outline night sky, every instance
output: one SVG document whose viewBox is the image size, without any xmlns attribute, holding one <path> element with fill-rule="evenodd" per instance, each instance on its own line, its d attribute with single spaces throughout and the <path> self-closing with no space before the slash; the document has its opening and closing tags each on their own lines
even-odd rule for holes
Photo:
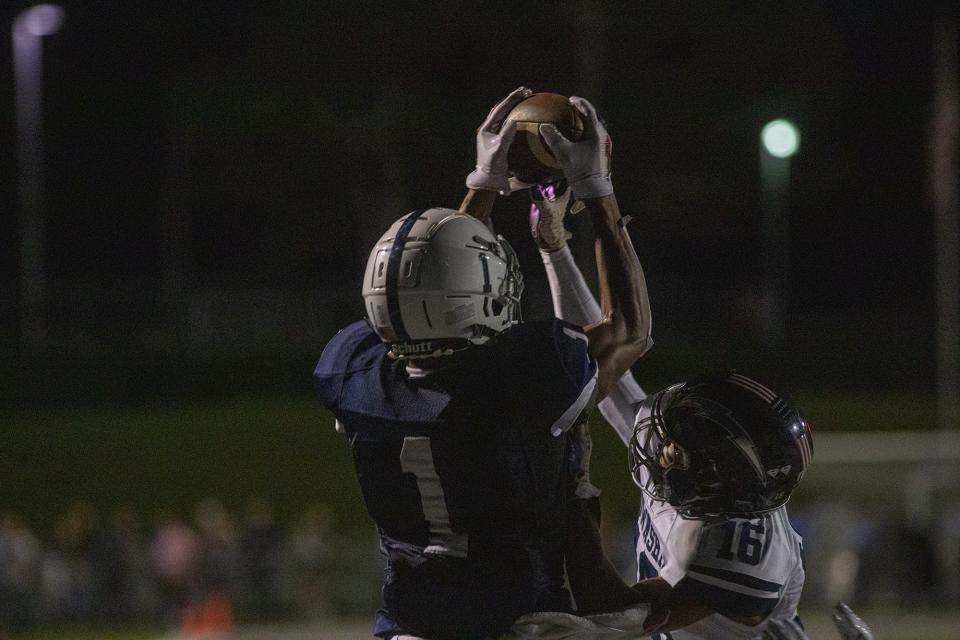
<svg viewBox="0 0 960 640">
<path fill-rule="evenodd" d="M 44 43 L 50 321 L 61 334 L 133 334 L 165 322 L 198 291 L 317 291 L 334 302 L 324 308 L 316 334 L 323 336 L 362 314 L 358 282 L 368 249 L 390 222 L 415 206 L 459 206 L 474 153 L 473 132 L 493 103 L 518 85 L 590 98 L 605 117 L 614 140 L 614 182 L 650 283 L 657 332 L 753 332 L 751 310 L 760 278 L 758 140 L 763 123 L 787 116 L 799 126 L 803 142 L 792 166 L 787 284 L 788 324 L 796 332 L 818 327 L 878 344 L 897 340 L 930 352 L 934 318 L 934 226 L 929 196 L 927 150 L 932 110 L 932 32 L 937 3 L 853 0 L 841 2 L 575 2 L 419 3 L 416 7 L 390 8 L 381 3 L 271 2 L 62 2 L 68 16 L 64 29 Z M 6 350 L 16 350 L 18 237 L 10 48 L 2 54 L 0 145 L 0 250 L 0 324 Z M 537 260 L 524 229 L 525 198 L 522 193 L 498 204 L 496 222 L 531 266 Z M 0 10 L 4 25 L 30 3 L 8 1 Z M 588 233 L 576 247 L 589 258 Z"/>
</svg>

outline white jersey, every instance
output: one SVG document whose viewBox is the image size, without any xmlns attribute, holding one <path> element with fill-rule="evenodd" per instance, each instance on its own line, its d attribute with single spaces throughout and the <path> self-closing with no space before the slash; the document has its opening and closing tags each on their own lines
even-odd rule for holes
<svg viewBox="0 0 960 640">
<path fill-rule="evenodd" d="M 759 639 L 771 619 L 795 619 L 804 579 L 801 537 L 790 527 L 785 507 L 755 519 L 730 519 L 714 522 L 683 519 L 670 505 L 645 498 L 639 524 L 640 528 L 637 546 L 639 579 L 661 576 L 675 588 L 680 584 L 684 592 L 717 612 L 683 628 L 653 635 L 654 640 L 694 640 Z M 624 611 L 581 617 L 560 613 L 535 613 L 522 616 L 501 640 L 616 640 L 642 637 L 649 605 L 640 605 Z M 738 623 L 720 612 L 735 616 L 766 615 L 762 624 L 751 626 Z"/>
<path fill-rule="evenodd" d="M 638 525 L 637 554 L 639 580 L 659 576 L 676 588 L 681 582 L 684 593 L 717 612 L 687 627 L 654 637 L 682 640 L 717 638 L 757 638 L 771 619 L 795 619 L 804 581 L 801 538 L 790 525 L 785 507 L 753 519 L 734 518 L 717 521 L 683 519 L 672 505 L 653 500 L 644 494 Z M 766 616 L 764 623 L 752 627 L 735 622 L 726 616 L 746 617 L 756 615 Z"/>
</svg>

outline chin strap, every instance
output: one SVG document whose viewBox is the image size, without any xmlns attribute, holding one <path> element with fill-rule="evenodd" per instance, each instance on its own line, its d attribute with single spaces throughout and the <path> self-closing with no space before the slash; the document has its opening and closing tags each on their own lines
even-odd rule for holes
<svg viewBox="0 0 960 640">
<path fill-rule="evenodd" d="M 455 339 L 443 339 L 397 342 L 390 343 L 388 357 L 395 360 L 418 359 L 434 358 L 451 355 L 474 345 L 467 339 L 453 338 Z"/>
</svg>

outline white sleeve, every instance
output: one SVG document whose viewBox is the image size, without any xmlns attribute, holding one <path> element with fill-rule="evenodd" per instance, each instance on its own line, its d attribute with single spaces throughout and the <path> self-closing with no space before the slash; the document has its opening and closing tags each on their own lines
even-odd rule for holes
<svg viewBox="0 0 960 640">
<path fill-rule="evenodd" d="M 636 422 L 636 415 L 640 402 L 647 396 L 635 380 L 629 369 L 598 405 L 600 412 L 617 433 L 624 445 L 628 445 L 633 435 Z"/>
<path fill-rule="evenodd" d="M 601 310 L 576 263 L 567 245 L 555 252 L 541 251 L 553 302 L 554 312 L 557 317 L 582 327 L 598 322 L 601 318 Z M 629 442 L 634 430 L 637 405 L 647 396 L 628 370 L 609 393 L 607 397 L 598 404 L 601 413 L 614 429 L 626 446 Z"/>
<path fill-rule="evenodd" d="M 564 247 L 557 251 L 547 252 L 540 250 L 550 288 L 555 315 L 568 322 L 583 327 L 598 322 L 601 318 L 601 309 L 594 298 L 579 269 L 568 246 Z"/>
</svg>

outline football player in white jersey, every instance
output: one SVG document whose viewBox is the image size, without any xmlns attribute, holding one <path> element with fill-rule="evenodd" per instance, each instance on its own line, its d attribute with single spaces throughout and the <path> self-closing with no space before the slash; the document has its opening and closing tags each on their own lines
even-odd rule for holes
<svg viewBox="0 0 960 640">
<path fill-rule="evenodd" d="M 731 370 L 668 387 L 642 401 L 630 447 L 634 478 L 643 490 L 637 546 L 638 590 L 670 611 L 672 638 L 754 638 L 770 620 L 795 618 L 804 580 L 802 540 L 790 525 L 784 505 L 812 459 L 812 435 L 808 424 L 787 399 L 756 380 Z"/>
<path fill-rule="evenodd" d="M 637 545 L 638 584 L 634 587 L 650 605 L 648 617 L 634 608 L 630 615 L 604 614 L 594 629 L 577 620 L 578 630 L 566 636 L 560 617 L 521 620 L 516 629 L 520 637 L 613 637 L 655 631 L 662 638 L 757 638 L 771 621 L 794 621 L 804 578 L 801 540 L 789 523 L 784 505 L 812 458 L 812 436 L 808 424 L 785 398 L 754 379 L 731 370 L 669 387 L 647 398 L 631 377 L 625 376 L 614 393 L 600 403 L 601 411 L 630 449 L 634 478 L 643 490 Z M 582 325 L 599 319 L 601 313 L 568 250 L 562 217 L 570 208 L 569 195 L 548 186 L 533 189 L 535 205 L 531 219 L 533 233 L 543 255 L 557 316 Z M 578 599 L 589 601 L 588 610 L 603 610 L 602 603 L 581 592 Z"/>
</svg>

